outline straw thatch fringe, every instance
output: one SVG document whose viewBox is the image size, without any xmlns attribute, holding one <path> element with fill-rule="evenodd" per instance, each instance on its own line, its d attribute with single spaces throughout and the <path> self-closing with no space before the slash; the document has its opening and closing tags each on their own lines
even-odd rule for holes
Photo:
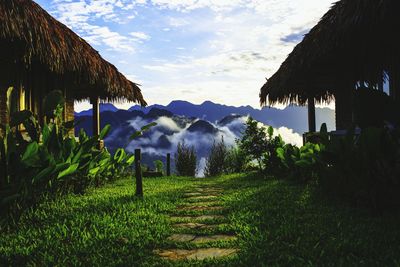
<svg viewBox="0 0 400 267">
<path fill-rule="evenodd" d="M 315 97 L 318 102 L 330 102 L 338 90 L 349 87 L 342 84 L 355 84 L 359 82 L 365 82 L 373 86 L 380 83 L 387 78 L 385 73 L 400 71 L 400 56 L 398 32 L 400 24 L 400 17 L 398 13 L 400 6 L 400 0 L 341 0 L 335 4 L 313 29 L 305 36 L 302 42 L 295 47 L 293 51 L 283 63 L 280 68 L 265 84 L 261 89 L 260 96 L 260 102 L 263 106 L 278 103 L 289 103 L 306 104 L 308 97 Z"/>
<path fill-rule="evenodd" d="M 67 88 L 70 96 L 78 100 L 98 96 L 106 100 L 113 100 L 124 99 L 146 105 L 140 89 L 137 84 L 133 83 L 120 73 L 115 66 L 104 60 L 96 50 L 67 27 L 52 17 L 37 4 L 31 0 L 0 0 L 0 85 L 13 85 L 22 81 L 21 84 L 29 83 L 32 78 L 46 80 L 47 85 L 58 85 L 56 89 Z"/>
</svg>

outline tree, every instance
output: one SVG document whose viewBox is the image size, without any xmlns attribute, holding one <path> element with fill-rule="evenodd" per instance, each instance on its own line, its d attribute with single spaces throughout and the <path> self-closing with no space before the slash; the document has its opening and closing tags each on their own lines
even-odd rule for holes
<svg viewBox="0 0 400 267">
<path fill-rule="evenodd" d="M 246 123 L 246 129 L 242 138 L 238 143 L 240 149 L 252 160 L 257 161 L 260 171 L 263 170 L 262 161 L 263 163 L 263 158 L 264 154 L 268 151 L 268 145 L 266 131 L 265 127 L 259 127 L 258 122 L 251 117 L 249 117 Z"/>
<path fill-rule="evenodd" d="M 196 175 L 197 169 L 197 158 L 194 146 L 188 146 L 184 141 L 179 143 L 178 142 L 177 151 L 175 154 L 175 159 L 176 171 L 178 176 L 188 176 L 193 177 Z"/>
<path fill-rule="evenodd" d="M 211 177 L 218 176 L 227 172 L 227 164 L 228 150 L 225 144 L 223 137 L 222 138 L 220 142 L 218 142 L 214 141 L 206 161 L 205 172 L 205 176 L 207 177 Z"/>
</svg>

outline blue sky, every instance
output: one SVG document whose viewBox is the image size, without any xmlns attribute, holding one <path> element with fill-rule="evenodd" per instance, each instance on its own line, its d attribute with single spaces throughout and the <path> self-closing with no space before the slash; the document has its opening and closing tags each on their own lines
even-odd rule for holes
<svg viewBox="0 0 400 267">
<path fill-rule="evenodd" d="M 200 104 L 206 100 L 231 105 L 249 105 L 259 108 L 258 99 L 259 90 L 266 78 L 272 75 L 297 43 L 301 41 L 303 35 L 314 25 L 335 1 L 331 0 L 35 0 L 47 11 L 89 42 L 107 60 L 117 66 L 120 71 L 133 81 L 142 85 L 143 93 L 149 104 L 167 104 L 173 100 L 185 100 Z M 86 103 L 79 103 L 76 110 L 86 109 L 90 106 Z M 130 103 L 116 105 L 122 108 L 131 107 Z"/>
</svg>

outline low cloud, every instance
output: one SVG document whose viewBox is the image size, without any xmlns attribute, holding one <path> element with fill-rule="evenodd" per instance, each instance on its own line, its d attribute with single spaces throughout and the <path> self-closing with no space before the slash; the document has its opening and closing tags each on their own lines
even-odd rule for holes
<svg viewBox="0 0 400 267">
<path fill-rule="evenodd" d="M 127 129 L 116 129 L 105 141 L 109 144 L 117 141 L 117 145 L 126 144 L 125 147 L 128 151 L 133 153 L 135 149 L 140 148 L 144 154 L 151 158 L 163 158 L 168 153 L 175 154 L 178 143 L 184 142 L 188 145 L 194 147 L 197 153 L 199 164 L 199 170 L 198 175 L 202 176 L 204 172 L 205 160 L 214 141 L 218 142 L 224 139 L 225 144 L 229 147 L 235 146 L 237 139 L 241 137 L 245 129 L 245 124 L 247 117 L 243 116 L 232 119 L 232 121 L 222 126 L 217 123 L 209 123 L 217 130 L 213 133 L 209 132 L 193 131 L 188 130 L 198 119 L 195 120 L 182 117 L 173 117 L 175 118 L 164 117 L 156 118 L 157 126 L 153 128 L 142 137 L 132 141 L 129 141 L 126 136 Z M 274 129 L 275 135 L 280 135 L 286 143 L 290 143 L 298 146 L 302 146 L 302 136 L 285 127 L 282 127 L 278 129 Z M 137 117 L 136 119 L 129 121 L 129 127 L 132 132 L 154 121 L 154 120 Z M 259 125 L 265 126 L 263 123 Z"/>
</svg>

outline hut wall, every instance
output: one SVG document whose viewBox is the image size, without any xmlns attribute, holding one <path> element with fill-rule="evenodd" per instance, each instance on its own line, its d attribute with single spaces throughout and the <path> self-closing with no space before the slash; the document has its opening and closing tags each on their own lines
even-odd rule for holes
<svg viewBox="0 0 400 267">
<path fill-rule="evenodd" d="M 0 89 L 0 123 L 4 124 L 8 123 L 7 105 L 7 90 Z"/>
<path fill-rule="evenodd" d="M 336 111 L 335 109 L 336 115 L 336 130 L 346 130 L 350 128 L 352 126 L 353 122 L 353 104 L 354 88 L 352 87 L 350 88 L 345 88 L 341 90 L 338 90 L 335 95 L 336 105 Z"/>
<path fill-rule="evenodd" d="M 65 109 L 65 121 L 70 121 L 74 120 L 74 100 L 72 99 L 68 99 L 66 100 Z M 75 132 L 73 128 L 70 132 L 70 135 L 73 136 L 75 135 Z"/>
</svg>

